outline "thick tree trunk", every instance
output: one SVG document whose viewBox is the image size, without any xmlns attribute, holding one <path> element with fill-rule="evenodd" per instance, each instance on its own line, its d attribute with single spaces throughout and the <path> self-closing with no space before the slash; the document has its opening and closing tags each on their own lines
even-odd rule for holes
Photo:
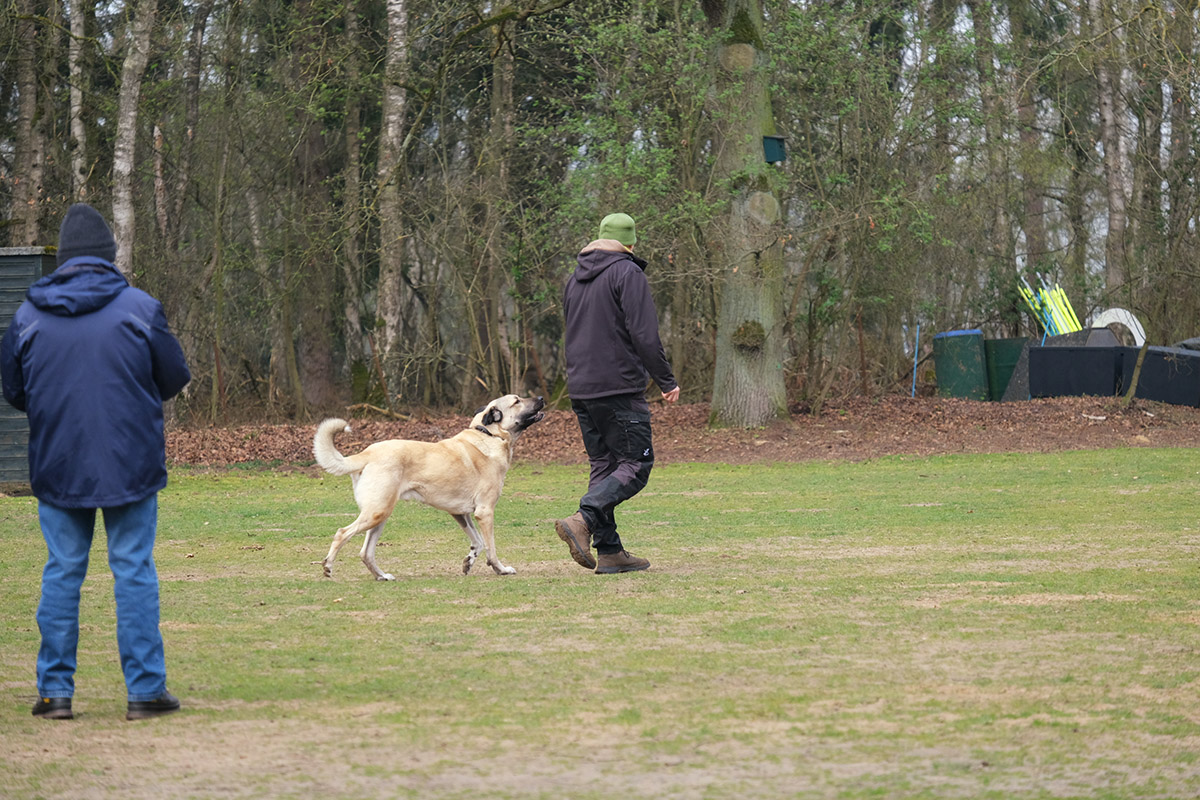
<svg viewBox="0 0 1200 800">
<path fill-rule="evenodd" d="M 316 411 L 331 411 L 339 401 L 337 370 L 334 364 L 334 347 L 337 270 L 334 263 L 338 256 L 332 226 L 330 180 L 333 174 L 323 121 L 306 105 L 293 111 L 298 127 L 294 153 L 297 182 L 294 187 L 300 218 L 307 222 L 297 230 L 294 264 L 304 278 L 288 285 L 294 291 L 297 304 L 304 311 L 297 318 L 297 352 L 306 408 Z M 304 96 L 312 87 L 330 80 L 323 27 L 313 23 L 294 34 L 291 58 L 290 89 L 298 96 Z M 296 6 L 300 20 L 307 22 L 323 19 L 326 9 L 317 3 L 304 2 Z"/>
<path fill-rule="evenodd" d="M 17 10 L 15 43 L 18 102 L 17 107 L 16 146 L 12 195 L 12 214 L 14 223 L 13 243 L 20 246 L 33 246 L 38 244 L 39 232 L 38 222 L 41 196 L 44 147 L 38 123 L 38 43 L 39 27 L 35 22 L 35 8 L 31 0 L 20 0 Z"/>
<path fill-rule="evenodd" d="M 113 232 L 117 245 L 116 267 L 128 278 L 132 280 L 133 251 L 136 235 L 134 203 L 138 115 L 142 81 L 149 57 L 150 39 L 156 20 L 158 0 L 146 0 L 138 4 L 126 38 L 127 50 L 122 69 L 118 101 L 118 110 L 113 162 Z"/>
<path fill-rule="evenodd" d="M 716 54 L 715 127 L 716 178 L 727 187 L 731 198 L 727 213 L 717 220 L 707 237 L 723 270 L 711 417 L 712 424 L 755 428 L 788 413 L 784 376 L 783 297 L 783 258 L 779 237 L 780 205 L 771 190 L 771 181 L 763 151 L 763 136 L 775 132 L 766 83 L 761 73 L 760 32 L 762 14 L 756 0 L 732 0 L 727 3 L 705 3 L 710 22 L 725 34 Z"/>
</svg>

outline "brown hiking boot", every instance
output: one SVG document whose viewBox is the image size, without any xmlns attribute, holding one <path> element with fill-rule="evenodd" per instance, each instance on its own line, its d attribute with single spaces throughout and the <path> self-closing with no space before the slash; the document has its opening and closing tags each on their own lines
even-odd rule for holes
<svg viewBox="0 0 1200 800">
<path fill-rule="evenodd" d="M 649 569 L 650 563 L 647 559 L 639 558 L 623 550 L 613 554 L 598 554 L 596 574 L 612 574 Z"/>
<path fill-rule="evenodd" d="M 596 562 L 591 553 L 590 541 L 591 537 L 589 528 L 580 511 L 570 517 L 555 522 L 555 528 L 559 538 L 568 545 L 572 558 L 581 566 L 588 570 L 596 568 Z"/>
</svg>

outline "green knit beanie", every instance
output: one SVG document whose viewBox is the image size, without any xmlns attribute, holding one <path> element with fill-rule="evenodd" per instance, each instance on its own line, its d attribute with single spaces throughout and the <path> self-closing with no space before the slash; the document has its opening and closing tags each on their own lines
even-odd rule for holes
<svg viewBox="0 0 1200 800">
<path fill-rule="evenodd" d="M 622 213 L 613 213 L 605 217 L 600 224 L 598 239 L 612 239 L 630 247 L 636 243 L 635 222 L 629 215 Z"/>
</svg>

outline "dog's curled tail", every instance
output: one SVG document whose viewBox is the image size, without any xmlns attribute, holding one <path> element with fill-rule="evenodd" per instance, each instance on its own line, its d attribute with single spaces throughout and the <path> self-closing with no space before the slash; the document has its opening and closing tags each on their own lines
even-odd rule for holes
<svg viewBox="0 0 1200 800">
<path fill-rule="evenodd" d="M 337 449 L 333 441 L 335 434 L 342 432 L 350 432 L 350 427 L 345 420 L 338 418 L 329 418 L 320 423 L 314 438 L 313 451 L 315 459 L 320 466 L 331 474 L 340 475 L 350 474 L 357 471 Z"/>
</svg>

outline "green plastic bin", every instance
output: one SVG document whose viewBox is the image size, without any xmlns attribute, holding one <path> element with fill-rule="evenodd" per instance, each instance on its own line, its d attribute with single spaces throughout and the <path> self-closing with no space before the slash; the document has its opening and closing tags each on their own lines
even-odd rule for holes
<svg viewBox="0 0 1200 800">
<path fill-rule="evenodd" d="M 933 348 L 938 394 L 945 397 L 979 400 L 988 400 L 989 394 L 983 336 L 981 330 L 959 330 L 934 335 Z"/>
<path fill-rule="evenodd" d="M 1002 400 L 1024 347 L 1029 340 L 1026 336 L 1016 338 L 990 339 L 984 342 L 985 358 L 990 400 L 995 401 Z"/>
</svg>

